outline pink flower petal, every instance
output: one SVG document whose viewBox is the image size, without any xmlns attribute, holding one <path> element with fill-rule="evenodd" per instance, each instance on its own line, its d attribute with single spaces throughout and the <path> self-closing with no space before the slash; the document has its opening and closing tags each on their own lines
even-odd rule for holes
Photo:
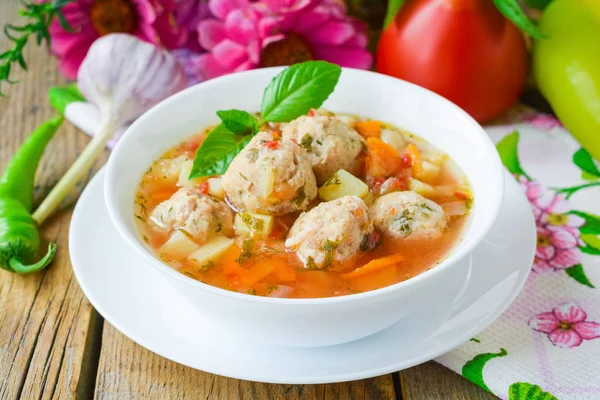
<svg viewBox="0 0 600 400">
<path fill-rule="evenodd" d="M 564 269 L 576 265 L 580 263 L 581 256 L 581 252 L 577 247 L 570 249 L 558 249 L 556 255 L 548 262 L 552 267 L 556 269 Z"/>
<path fill-rule="evenodd" d="M 244 46 L 229 39 L 225 39 L 213 48 L 212 53 L 216 60 L 225 68 L 233 70 L 248 59 L 248 51 Z"/>
<path fill-rule="evenodd" d="M 532 267 L 533 271 L 534 271 L 538 273 L 546 273 L 552 271 L 554 271 L 554 268 L 550 265 L 548 261 L 535 257 L 534 263 Z"/>
<path fill-rule="evenodd" d="M 218 62 L 212 54 L 203 54 L 192 60 L 191 61 L 195 67 L 198 75 L 201 79 L 205 80 L 210 79 L 232 72 L 232 71 L 225 68 Z"/>
<path fill-rule="evenodd" d="M 174 15 L 171 13 L 163 13 L 155 20 L 154 27 L 160 34 L 160 44 L 168 49 L 173 49 L 181 47 L 185 42 L 187 38 L 187 29 L 183 29 L 177 22 Z"/>
<path fill-rule="evenodd" d="M 572 323 L 581 322 L 585 320 L 587 316 L 586 312 L 577 304 L 573 302 L 569 302 L 571 303 L 566 303 L 554 308 L 552 311 L 557 318 L 562 322 L 567 323 Z"/>
<path fill-rule="evenodd" d="M 545 333 L 549 333 L 557 329 L 559 321 L 557 317 L 551 312 L 542 313 L 537 315 L 528 322 L 529 327 L 537 331 Z"/>
<path fill-rule="evenodd" d="M 585 222 L 585 219 L 584 219 L 579 216 L 571 214 L 567 214 L 567 225 L 574 228 L 578 228 L 582 226 Z"/>
<path fill-rule="evenodd" d="M 577 246 L 578 241 L 571 231 L 562 228 L 557 226 L 550 226 L 547 228 L 550 233 L 550 240 L 553 246 L 559 249 L 569 249 Z"/>
<path fill-rule="evenodd" d="M 577 322 L 574 326 L 575 331 L 584 339 L 589 340 L 597 338 L 600 338 L 600 324 L 595 322 Z"/>
<path fill-rule="evenodd" d="M 60 60 L 59 64 L 59 68 L 63 75 L 69 79 L 76 80 L 78 71 L 90 47 L 93 42 L 85 40 L 80 40 L 76 46 L 72 46 L 66 54 Z"/>
<path fill-rule="evenodd" d="M 551 246 L 538 246 L 536 249 L 536 257 L 542 260 L 546 260 L 546 261 L 551 259 L 555 256 L 556 252 L 556 251 L 555 247 Z"/>
<path fill-rule="evenodd" d="M 246 45 L 257 38 L 257 26 L 247 13 L 238 9 L 230 12 L 225 22 L 225 28 L 230 39 L 239 43 Z"/>
<path fill-rule="evenodd" d="M 200 23 L 198 27 L 198 36 L 200 45 L 205 49 L 210 51 L 219 43 L 227 39 L 227 34 L 225 26 L 222 22 L 212 19 L 208 19 Z"/>
<path fill-rule="evenodd" d="M 571 348 L 579 346 L 583 340 L 576 331 L 572 329 L 565 329 L 567 330 L 560 329 L 556 329 L 547 336 L 553 344 L 558 347 L 565 348 Z"/>
<path fill-rule="evenodd" d="M 309 32 L 305 32 L 305 36 L 311 44 L 312 43 L 331 45 L 341 45 L 351 38 L 354 33 L 354 29 L 350 23 L 342 21 L 330 21 Z"/>
<path fill-rule="evenodd" d="M 356 48 L 344 48 L 329 46 L 319 46 L 312 50 L 316 58 L 335 63 L 341 66 L 346 67 L 362 69 L 369 69 L 373 62 L 373 57 L 367 50 Z"/>
<path fill-rule="evenodd" d="M 209 7 L 211 11 L 214 15 L 220 19 L 225 20 L 230 12 L 236 9 L 244 9 L 248 7 L 248 0 L 209 0 Z"/>
<path fill-rule="evenodd" d="M 299 33 L 304 33 L 312 31 L 330 19 L 330 14 L 327 10 L 322 7 L 318 7 L 306 12 L 299 13 L 297 18 L 298 23 L 294 25 L 293 31 Z"/>
</svg>

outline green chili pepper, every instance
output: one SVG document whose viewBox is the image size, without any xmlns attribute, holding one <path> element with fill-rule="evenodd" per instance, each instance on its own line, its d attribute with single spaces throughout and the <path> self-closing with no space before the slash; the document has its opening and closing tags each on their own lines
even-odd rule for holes
<svg viewBox="0 0 600 400">
<path fill-rule="evenodd" d="M 52 260 L 56 251 L 55 243 L 50 243 L 46 255 L 37 262 L 33 262 L 39 250 L 40 240 L 36 221 L 31 217 L 35 173 L 42 155 L 47 145 L 63 121 L 63 117 L 56 117 L 46 122 L 33 132 L 14 155 L 0 179 L 0 268 L 19 273 L 28 273 L 37 271 L 47 266 Z"/>
</svg>

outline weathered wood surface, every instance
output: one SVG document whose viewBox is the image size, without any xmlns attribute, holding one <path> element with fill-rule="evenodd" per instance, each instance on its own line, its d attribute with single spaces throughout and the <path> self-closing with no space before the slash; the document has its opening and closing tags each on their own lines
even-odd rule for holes
<svg viewBox="0 0 600 400">
<path fill-rule="evenodd" d="M 87 180 L 106 161 L 106 152 L 65 202 L 61 210 L 44 225 L 43 234 L 46 239 L 58 243 L 58 253 L 52 266 L 44 271 L 27 276 L 20 276 L 0 270 L 0 399 L 48 399 L 52 398 L 103 399 L 281 399 L 484 399 L 493 397 L 459 376 L 431 362 L 401 373 L 353 382 L 322 385 L 275 385 L 236 380 L 197 371 L 164 359 L 135 344 L 102 319 L 91 306 L 79 288 L 72 272 L 68 254 L 68 228 L 74 203 Z M 42 122 L 55 114 L 47 102 L 47 88 L 65 82 L 58 72 L 56 62 L 44 50 L 32 46 L 25 52 L 30 70 L 27 74 L 20 71 L 12 76 L 21 81 L 17 86 L 6 87 L 9 97 L 0 99 L 0 172 L 10 157 L 31 131 Z M 40 200 L 64 173 L 88 142 L 88 137 L 66 122 L 49 146 L 40 166 L 36 184 L 36 201 Z M 0 26 L 17 16 L 18 0 L 1 0 L 0 5 Z M 0 53 L 10 44 L 2 34 L 0 41 Z"/>
</svg>

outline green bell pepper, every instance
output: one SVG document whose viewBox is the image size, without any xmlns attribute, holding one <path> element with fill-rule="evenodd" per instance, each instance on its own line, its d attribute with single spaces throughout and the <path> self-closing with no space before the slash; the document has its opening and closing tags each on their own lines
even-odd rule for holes
<svg viewBox="0 0 600 400">
<path fill-rule="evenodd" d="M 535 40 L 533 48 L 533 75 L 541 91 L 563 124 L 593 157 L 600 161 L 600 0 L 553 0 L 546 8 L 539 22 L 539 28 L 548 38 Z"/>
</svg>

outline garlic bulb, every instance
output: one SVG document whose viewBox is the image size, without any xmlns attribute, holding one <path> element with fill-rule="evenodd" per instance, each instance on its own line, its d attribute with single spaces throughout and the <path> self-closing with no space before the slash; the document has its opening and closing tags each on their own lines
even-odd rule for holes
<svg viewBox="0 0 600 400">
<path fill-rule="evenodd" d="M 91 47 L 78 72 L 78 86 L 87 101 L 99 107 L 103 120 L 110 120 L 116 127 L 130 123 L 150 108 L 165 98 L 186 87 L 186 80 L 184 72 L 170 53 L 131 35 L 118 33 L 104 36 L 96 40 Z"/>
<path fill-rule="evenodd" d="M 111 137 L 160 101 L 186 87 L 185 74 L 173 56 L 166 51 L 127 34 L 109 34 L 96 40 L 90 48 L 78 72 L 78 86 L 87 101 L 99 110 L 100 129 L 72 166 L 56 185 L 34 213 L 33 218 L 40 224 L 56 209 L 62 200 L 93 164 Z"/>
</svg>

